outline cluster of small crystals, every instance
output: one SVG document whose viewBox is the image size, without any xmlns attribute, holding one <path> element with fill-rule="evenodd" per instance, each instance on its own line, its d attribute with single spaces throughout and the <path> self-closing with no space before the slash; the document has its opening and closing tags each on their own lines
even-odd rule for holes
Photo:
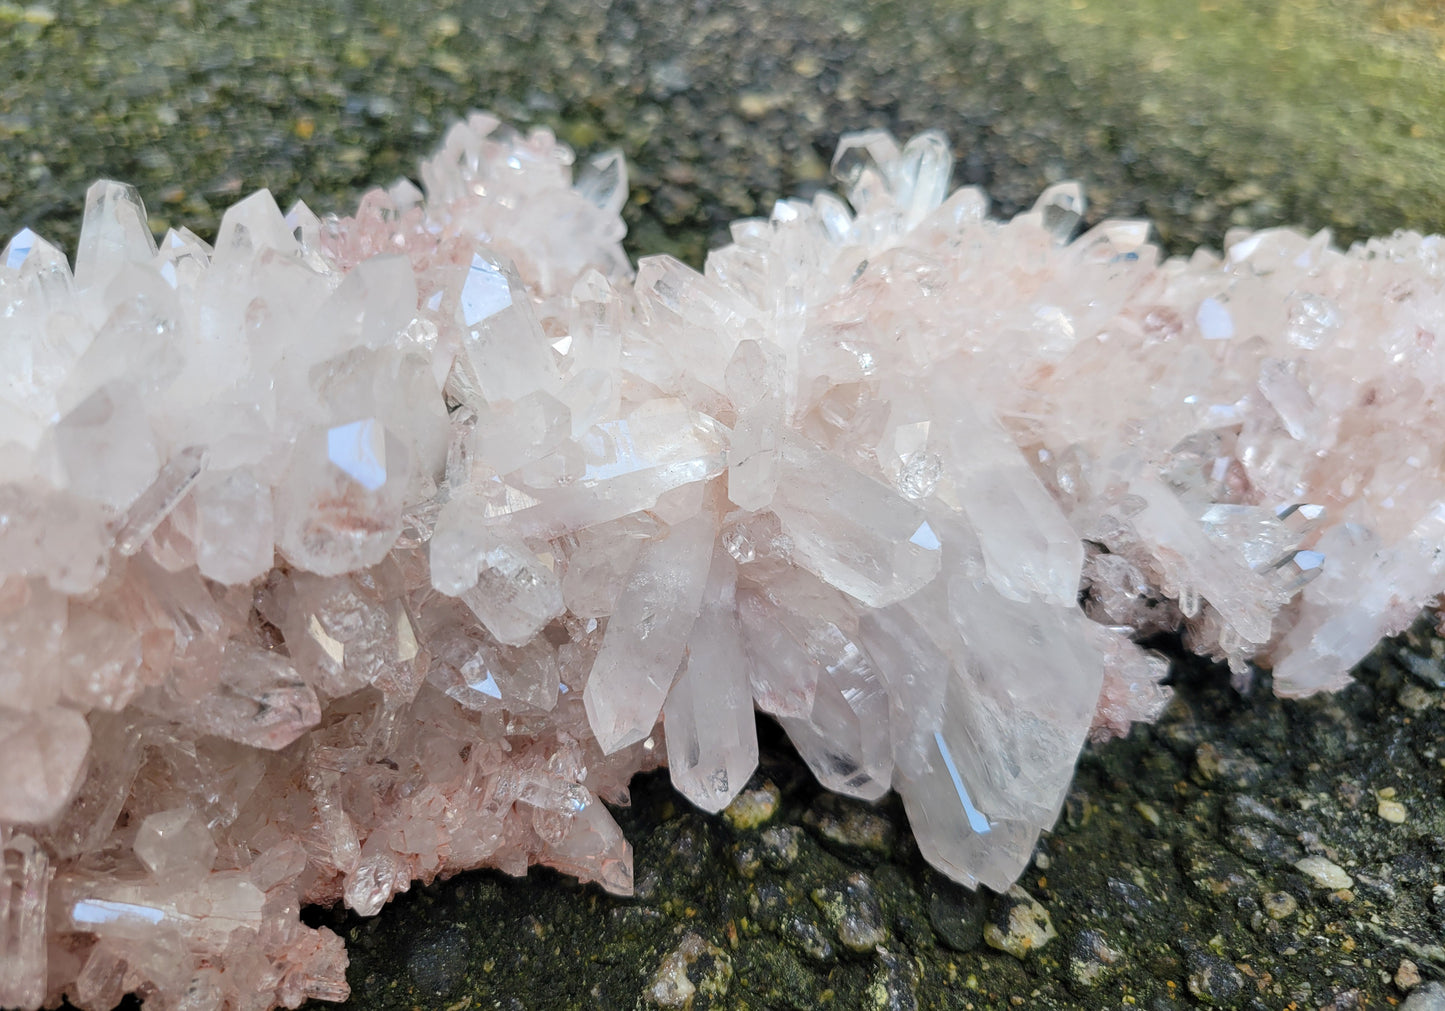
<svg viewBox="0 0 1445 1011">
<path fill-rule="evenodd" d="M 681 793 L 713 812 L 737 795 L 758 761 L 753 706 L 775 716 L 825 786 L 866 799 L 897 790 L 927 859 L 960 882 L 1007 887 L 1057 814 L 1081 743 L 1158 715 L 1167 665 L 1134 642 L 1182 626 L 1192 647 L 1244 671 L 1260 658 L 1291 695 L 1339 685 L 1354 662 L 1444 585 L 1434 330 L 1445 308 L 1438 240 L 1405 235 L 1343 253 L 1288 231 L 1233 236 L 1226 255 L 1162 262 L 1142 222 L 1108 221 L 1076 239 L 1084 198 L 1068 183 L 1007 224 L 989 220 L 979 191 L 948 192 L 952 156 L 939 134 L 846 136 L 833 165 L 849 196 L 779 202 L 770 219 L 739 222 L 701 275 L 669 257 L 643 258 L 634 277 L 619 245 L 626 170 L 615 153 L 582 166 L 544 130 L 523 137 L 481 114 L 454 128 L 421 179 L 367 195 L 355 218 L 324 220 L 258 192 L 226 213 L 214 249 L 182 229 L 155 243 L 135 191 L 110 182 L 91 188 L 73 275 L 60 252 L 25 230 L 0 251 L 0 895 L 0 1005 L 34 1008 L 61 995 L 96 1010 L 135 990 L 160 1009 L 255 1009 L 347 994 L 340 938 L 299 922 L 300 904 L 341 901 L 367 915 L 414 880 L 486 865 L 517 873 L 538 862 L 627 894 L 632 853 L 603 803 L 625 803 L 632 774 L 665 763 Z"/>
</svg>

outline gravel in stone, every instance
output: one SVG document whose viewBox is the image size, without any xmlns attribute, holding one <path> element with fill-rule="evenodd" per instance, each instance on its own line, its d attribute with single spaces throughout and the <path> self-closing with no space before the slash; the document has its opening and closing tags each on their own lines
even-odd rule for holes
<svg viewBox="0 0 1445 1011">
<path fill-rule="evenodd" d="M 1244 977 L 1234 965 L 1211 952 L 1195 949 L 1186 953 L 1187 985 L 1190 992 L 1198 999 L 1208 1004 L 1232 1007 L 1244 988 Z"/>
<path fill-rule="evenodd" d="M 785 870 L 791 867 L 798 861 L 804 833 L 802 829 L 793 825 L 766 828 L 759 836 L 759 847 L 762 860 L 772 870 Z"/>
<path fill-rule="evenodd" d="M 736 830 L 743 831 L 757 829 L 772 819 L 777 812 L 781 799 L 781 793 L 778 787 L 770 781 L 764 780 L 756 786 L 749 785 L 723 810 L 722 817 Z"/>
<path fill-rule="evenodd" d="M 1266 893 L 1262 898 L 1262 906 L 1265 913 L 1274 920 L 1279 921 L 1283 920 L 1294 914 L 1298 909 L 1298 902 L 1293 895 L 1282 891 Z"/>
<path fill-rule="evenodd" d="M 871 880 L 863 872 L 854 872 L 848 876 L 842 887 L 825 886 L 814 890 L 812 894 L 813 901 L 828 922 L 832 925 L 838 940 L 844 948 L 856 952 L 868 952 L 885 943 L 888 938 L 881 907 Z"/>
<path fill-rule="evenodd" d="M 1317 855 L 1309 855 L 1295 862 L 1294 866 L 1303 873 L 1319 887 L 1332 890 L 1350 889 L 1355 881 L 1342 867 L 1327 858 Z"/>
<path fill-rule="evenodd" d="M 991 947 L 1022 960 L 1047 945 L 1057 934 L 1049 914 L 1042 904 L 1020 886 L 1014 885 L 997 901 L 984 928 L 984 940 Z"/>
<path fill-rule="evenodd" d="M 917 992 L 918 982 L 917 970 L 910 959 L 903 955 L 880 949 L 877 954 L 877 965 L 868 991 L 871 998 L 871 1006 L 879 1011 L 917 1011 L 919 1004 Z"/>
<path fill-rule="evenodd" d="M 857 855 L 884 854 L 893 846 L 897 830 L 890 821 L 869 808 L 854 802 L 828 795 L 820 798 L 804 817 L 804 823 L 823 840 L 834 847 Z"/>
<path fill-rule="evenodd" d="M 798 915 L 792 915 L 785 918 L 781 926 L 781 931 L 786 940 L 798 951 L 814 961 L 821 963 L 829 962 L 835 958 L 836 952 L 826 933 L 815 923 Z"/>
<path fill-rule="evenodd" d="M 1103 932 L 1093 929 L 1087 929 L 1076 932 L 1069 946 L 1068 969 L 1071 981 L 1078 986 L 1087 989 L 1097 987 L 1106 980 L 1112 967 L 1121 959 L 1122 953 L 1111 945 Z"/>
<path fill-rule="evenodd" d="M 985 918 L 987 914 L 987 897 L 979 892 L 966 889 L 948 880 L 934 876 L 928 903 L 928 917 L 930 925 L 940 941 L 948 948 L 959 953 L 972 951 L 982 943 Z"/>
</svg>

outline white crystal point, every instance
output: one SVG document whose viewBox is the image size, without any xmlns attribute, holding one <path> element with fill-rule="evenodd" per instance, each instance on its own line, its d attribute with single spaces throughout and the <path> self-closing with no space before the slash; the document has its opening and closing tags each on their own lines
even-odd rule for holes
<svg viewBox="0 0 1445 1011">
<path fill-rule="evenodd" d="M 157 878 L 182 882 L 197 882 L 211 872 L 218 852 L 213 837 L 198 812 L 189 808 L 175 808 L 148 815 L 138 829 L 134 847 L 136 855 L 149 871 Z"/>
<path fill-rule="evenodd" d="M 965 576 L 953 576 L 948 583 L 949 613 L 960 641 L 938 731 L 951 747 L 966 781 L 975 791 L 975 803 L 990 816 L 1031 820 L 1040 828 L 1049 826 L 1072 776 L 1074 763 L 1091 723 L 1103 681 L 1103 659 L 1084 629 L 1085 619 L 1076 608 L 1024 604 L 1001 597 L 990 585 L 977 583 Z"/>
<path fill-rule="evenodd" d="M 270 490 L 259 482 L 251 471 L 242 468 L 223 472 L 210 472 L 200 477 L 193 493 L 195 513 L 197 565 L 201 574 L 223 584 L 244 585 L 265 574 L 272 567 L 274 556 L 275 526 Z"/>
<path fill-rule="evenodd" d="M 777 490 L 772 507 L 793 542 L 796 563 L 869 606 L 882 607 L 912 595 L 934 578 L 940 567 L 940 541 L 921 508 L 891 489 L 795 434 L 780 434 Z"/>
<path fill-rule="evenodd" d="M 7 270 L 19 271 L 37 245 L 44 242 L 31 228 L 25 227 L 15 234 L 0 253 L 0 262 Z"/>
<path fill-rule="evenodd" d="M 574 442 L 574 452 L 566 445 L 542 462 L 552 462 L 564 475 L 561 480 L 546 477 L 546 471 L 535 481 L 522 472 L 517 483 L 487 487 L 489 517 L 511 516 L 523 536 L 548 538 L 654 508 L 664 493 L 716 477 L 726 466 L 726 434 L 712 418 L 693 410 L 676 398 L 657 398 L 640 403 L 623 418 L 597 424 Z"/>
<path fill-rule="evenodd" d="M 904 146 L 896 175 L 899 204 L 904 213 L 904 228 L 911 229 L 918 225 L 943 203 L 947 195 L 953 164 L 952 151 L 947 137 L 941 131 L 932 130 L 913 136 Z"/>
<path fill-rule="evenodd" d="M 926 769 L 917 775 L 905 775 L 900 768 L 893 783 L 904 805 L 914 837 L 925 860 L 954 880 L 971 888 L 983 885 L 999 892 L 1006 891 L 1029 866 L 1041 828 L 1032 822 L 987 818 L 974 804 L 962 779 L 951 774 L 952 759 L 945 748 L 938 748 Z"/>
<path fill-rule="evenodd" d="M 53 820 L 65 809 L 79 786 L 91 738 L 90 731 L 84 717 L 73 709 L 57 706 L 30 713 L 0 706 L 0 764 L 6 771 L 0 786 L 0 824 L 44 824 Z"/>
<path fill-rule="evenodd" d="M 272 751 L 283 749 L 320 721 L 321 709 L 316 693 L 283 657 L 262 648 L 233 641 L 226 647 L 219 674 L 221 686 L 192 709 L 190 719 L 207 732 L 247 746 Z"/>
<path fill-rule="evenodd" d="M 270 191 L 262 188 L 233 205 L 223 214 L 217 236 L 214 254 L 216 263 L 224 265 L 245 263 L 266 249 L 285 255 L 295 255 L 300 249 L 297 240 Z"/>
<path fill-rule="evenodd" d="M 1331 529 L 1315 545 L 1322 557 L 1322 575 L 1304 588 L 1298 621 L 1279 646 L 1283 657 L 1273 667 L 1278 693 L 1285 697 L 1303 697 L 1325 690 L 1337 690 L 1350 682 L 1350 670 L 1371 651 L 1380 639 L 1404 631 L 1417 617 L 1416 602 L 1445 589 L 1445 566 L 1440 557 L 1440 544 L 1445 541 L 1445 501 L 1431 507 L 1398 546 L 1382 547 L 1376 538 L 1349 524 Z"/>
<path fill-rule="evenodd" d="M 1035 595 L 1050 603 L 1069 607 L 1077 603 L 1084 548 L 1077 532 L 1002 427 L 963 391 L 956 375 L 934 387 L 933 400 L 943 450 L 944 470 L 952 484 L 951 494 L 973 528 L 981 547 L 989 580 L 1002 595 L 1021 600 Z"/>
<path fill-rule="evenodd" d="M 133 389 L 121 384 L 112 384 L 94 392 L 60 420 L 54 429 L 57 454 L 65 471 L 68 485 L 77 494 L 119 510 L 130 506 L 151 484 L 157 475 L 160 463 L 156 442 L 143 405 Z"/>
<path fill-rule="evenodd" d="M 1262 577 L 1243 564 L 1220 553 L 1212 544 L 1200 521 L 1192 516 L 1175 495 L 1158 480 L 1141 478 L 1130 485 L 1130 490 L 1146 506 L 1129 520 L 1144 542 L 1157 546 L 1161 566 L 1181 597 L 1188 592 L 1208 601 L 1245 642 L 1261 646 L 1271 638 L 1272 616 L 1268 588 Z"/>
<path fill-rule="evenodd" d="M 28 228 L 24 228 L 13 237 L 0 254 L 0 269 L 14 272 L 22 286 L 13 290 L 18 297 L 15 303 L 18 307 L 36 311 L 41 307 L 36 300 L 53 300 L 52 305 L 57 308 L 72 294 L 73 280 L 69 262 L 58 248 Z"/>
<path fill-rule="evenodd" d="M 203 282 L 209 267 L 213 248 L 187 228 L 173 229 L 167 231 L 160 244 L 154 264 L 165 282 L 174 289 L 192 292 Z"/>
<path fill-rule="evenodd" d="M 832 172 L 845 186 L 849 201 L 858 213 L 863 214 L 876 209 L 880 200 L 893 200 L 895 184 L 902 156 L 896 141 L 891 134 L 881 130 L 868 130 L 842 135 L 832 162 Z"/>
<path fill-rule="evenodd" d="M 641 258 L 634 287 L 640 319 L 644 327 L 668 354 L 669 377 L 658 376 L 665 382 L 678 383 L 684 391 L 693 391 L 705 407 L 713 394 L 721 395 L 726 390 L 726 371 L 739 342 L 756 327 L 755 312 L 736 293 L 691 269 L 673 257 L 662 255 Z"/>
<path fill-rule="evenodd" d="M 549 843 L 547 849 L 548 861 L 559 870 L 576 875 L 582 882 L 595 881 L 610 893 L 622 896 L 632 896 L 634 889 L 632 848 L 603 804 L 593 798 L 574 814 L 566 816 L 564 832 L 561 838 Z"/>
<path fill-rule="evenodd" d="M 464 335 L 464 352 L 479 381 L 481 395 L 489 402 L 517 401 L 540 389 L 555 390 L 561 385 L 549 346 L 515 265 L 506 257 L 492 251 L 479 251 L 473 255 L 462 284 L 456 319 Z"/>
<path fill-rule="evenodd" d="M 767 510 L 771 507 L 781 474 L 780 457 L 778 445 L 779 431 L 782 424 L 781 405 L 770 399 L 741 414 L 733 430 L 728 449 L 728 498 L 740 508 L 749 511 Z"/>
<path fill-rule="evenodd" d="M 77 250 L 75 275 L 78 288 L 93 288 L 108 281 L 123 265 L 130 263 L 148 263 L 155 257 L 157 246 L 149 227 L 147 214 L 138 192 L 133 186 L 103 179 L 93 184 L 87 192 L 85 211 Z"/>
<path fill-rule="evenodd" d="M 779 604 L 757 591 L 745 588 L 738 593 L 738 613 L 745 635 L 744 639 L 747 653 L 751 661 L 751 687 L 758 709 L 776 716 L 805 719 L 811 714 L 816 694 L 819 669 L 804 645 L 797 640 L 782 619 Z"/>
<path fill-rule="evenodd" d="M 1087 201 L 1081 184 L 1076 181 L 1067 181 L 1052 185 L 1043 192 L 1033 206 L 1031 214 L 1036 215 L 1042 228 L 1060 242 L 1067 242 L 1073 235 L 1087 210 Z"/>
<path fill-rule="evenodd" d="M 564 607 L 560 581 L 550 559 L 543 561 L 514 531 L 485 523 L 482 503 L 464 495 L 450 501 L 440 512 L 429 546 L 432 585 L 440 592 L 460 597 L 499 641 L 520 646 L 528 642 L 554 617 L 562 613 Z"/>
<path fill-rule="evenodd" d="M 643 546 L 608 623 L 602 645 L 590 671 L 584 693 L 588 721 L 605 755 L 645 739 L 651 732 L 685 656 L 689 636 L 700 611 L 716 532 L 711 516 L 700 516 L 667 530 L 665 534 Z"/>
<path fill-rule="evenodd" d="M 315 339 L 334 342 L 344 348 L 364 347 L 375 349 L 394 346 L 399 337 L 416 316 L 417 298 L 416 278 L 408 258 L 401 255 L 378 255 L 364 260 L 351 271 L 320 310 L 317 319 L 323 331 Z"/>
<path fill-rule="evenodd" d="M 162 467 L 154 482 L 127 510 L 125 521 L 116 537 L 116 548 L 122 555 L 131 556 L 140 550 L 146 540 L 193 487 L 206 465 L 206 453 L 203 446 L 190 446 L 180 451 Z"/>
<path fill-rule="evenodd" d="M 689 636 L 686 661 L 664 705 L 664 732 L 670 777 L 679 791 L 701 809 L 715 813 L 726 807 L 742 790 L 758 763 L 758 746 L 749 685 L 749 662 L 743 647 L 736 606 L 737 565 L 724 549 L 714 551 L 699 616 Z"/>
<path fill-rule="evenodd" d="M 507 475 L 554 452 L 571 436 L 573 430 L 571 413 L 566 404 L 545 391 L 538 390 L 509 405 L 486 411 L 479 417 L 471 439 L 471 451 L 474 458 L 496 474 Z"/>
<path fill-rule="evenodd" d="M 46 996 L 48 956 L 46 931 L 50 880 L 53 870 L 46 849 L 29 835 L 10 832 L 0 827 L 0 951 L 6 954 L 0 962 L 0 1004 L 15 1008 L 39 1007 Z"/>
<path fill-rule="evenodd" d="M 335 575 L 378 563 L 392 547 L 402 527 L 401 515 L 410 475 L 410 456 L 405 446 L 376 419 L 370 418 L 309 431 L 297 439 L 286 474 L 276 492 L 277 545 L 296 566 L 324 575 Z"/>
<path fill-rule="evenodd" d="M 867 800 L 878 800 L 889 790 L 894 766 L 889 725 L 889 697 L 883 681 L 873 662 L 855 641 L 835 626 L 822 625 L 811 629 L 815 657 L 821 647 L 832 653 L 832 663 L 821 665 L 812 708 L 806 718 L 780 717 L 780 723 L 819 782 L 833 791 Z"/>
<path fill-rule="evenodd" d="M 576 191 L 589 202 L 608 214 L 620 214 L 628 194 L 628 178 L 625 158 L 619 149 L 610 149 L 591 158 L 579 174 L 575 186 Z"/>
</svg>

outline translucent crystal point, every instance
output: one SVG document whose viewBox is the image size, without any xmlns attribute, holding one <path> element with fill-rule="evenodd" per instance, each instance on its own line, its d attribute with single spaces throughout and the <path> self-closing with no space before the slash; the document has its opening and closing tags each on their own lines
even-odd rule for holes
<svg viewBox="0 0 1445 1011">
<path fill-rule="evenodd" d="M 904 213 L 904 228 L 914 228 L 943 203 L 948 193 L 953 161 L 952 151 L 945 135 L 938 131 L 926 131 L 911 138 L 903 148 L 897 173 L 898 201 Z"/>
<path fill-rule="evenodd" d="M 147 214 L 138 192 L 133 186 L 103 179 L 93 184 L 86 193 L 86 204 L 76 256 L 76 284 L 83 289 L 105 283 L 126 263 L 149 263 L 156 254 L 156 243 L 149 227 Z"/>
<path fill-rule="evenodd" d="M 55 429 L 56 448 L 70 487 L 80 495 L 116 509 L 123 509 L 131 505 L 155 480 L 160 464 L 158 447 L 143 404 L 132 388 L 114 383 L 96 391 L 60 420 Z"/>
<path fill-rule="evenodd" d="M 39 1007 L 47 992 L 47 952 L 46 929 L 49 878 L 53 872 L 45 849 L 25 834 L 12 834 L 0 827 L 0 1003 L 10 1007 Z"/>
<path fill-rule="evenodd" d="M 620 212 L 628 194 L 628 180 L 625 160 L 620 150 L 611 149 L 591 158 L 578 175 L 576 190 L 588 201 L 607 213 L 614 214 Z"/>
<path fill-rule="evenodd" d="M 941 421 L 937 426 L 943 455 L 942 470 L 950 479 L 952 496 L 977 534 L 990 582 L 1004 595 L 1022 600 L 1032 595 L 1054 604 L 1073 605 L 1077 600 L 1084 548 L 1077 532 L 1004 430 L 965 396 L 956 381 L 935 386 L 934 403 Z M 927 461 L 927 457 L 910 456 L 902 473 L 905 482 L 918 480 L 915 461 Z"/>
<path fill-rule="evenodd" d="M 939 570 L 941 542 L 921 509 L 898 493 L 796 435 L 780 436 L 778 488 L 772 507 L 793 542 L 796 562 L 833 586 L 876 608 L 910 596 L 932 580 Z"/>
<path fill-rule="evenodd" d="M 291 256 L 300 250 L 297 240 L 271 193 L 262 188 L 230 207 L 222 216 L 215 244 L 215 258 L 218 264 L 244 263 L 266 250 Z"/>
<path fill-rule="evenodd" d="M 1058 242 L 1065 242 L 1069 240 L 1082 220 L 1087 208 L 1087 202 L 1081 185 L 1073 180 L 1052 185 L 1042 193 L 1033 206 L 1032 213 L 1037 215 L 1044 230 L 1052 235 Z"/>
<path fill-rule="evenodd" d="M 719 812 L 742 791 L 758 762 L 758 747 L 749 686 L 749 662 L 744 650 L 736 610 L 736 564 L 725 550 L 714 551 L 699 615 L 689 636 L 687 659 L 664 705 L 664 727 L 670 776 L 678 791 L 703 810 Z"/>
<path fill-rule="evenodd" d="M 513 263 L 501 254 L 480 250 L 473 255 L 462 285 L 457 314 L 464 336 L 464 350 L 480 382 L 480 392 L 490 402 L 516 401 L 540 389 L 556 389 L 558 376 L 549 347 L 530 302 L 526 288 Z"/>
<path fill-rule="evenodd" d="M 842 135 L 832 163 L 832 173 L 844 184 L 850 202 L 858 213 L 866 213 L 875 207 L 879 198 L 893 198 L 893 182 L 902 156 L 895 139 L 885 131 L 871 130 Z"/>
<path fill-rule="evenodd" d="M 32 713 L 0 707 L 0 762 L 7 771 L 0 784 L 0 824 L 43 824 L 52 820 L 64 810 L 78 788 L 85 765 L 91 735 L 83 715 L 70 708 L 51 706 Z"/>
<path fill-rule="evenodd" d="M 539 557 L 521 538 L 503 526 L 486 524 L 480 503 L 463 496 L 449 502 L 440 513 L 429 545 L 432 585 L 441 592 L 462 598 L 499 641 L 520 646 L 535 636 L 548 621 L 564 610 L 560 581 L 552 564 Z"/>
<path fill-rule="evenodd" d="M 610 618 L 602 644 L 588 676 L 584 697 L 590 726 L 606 755 L 646 738 L 656 722 L 684 658 L 691 630 L 699 614 L 710 565 L 715 530 L 711 517 L 701 516 L 674 527 L 642 548 Z"/>
<path fill-rule="evenodd" d="M 300 568 L 330 576 L 381 561 L 401 531 L 401 516 L 411 474 L 408 449 L 375 418 L 367 418 L 303 433 L 292 452 L 290 464 L 275 495 L 278 546 Z"/>
<path fill-rule="evenodd" d="M 0 255 L 0 261 L 7 269 L 19 271 L 37 244 L 43 241 L 34 231 L 27 227 L 14 234 Z"/>
</svg>

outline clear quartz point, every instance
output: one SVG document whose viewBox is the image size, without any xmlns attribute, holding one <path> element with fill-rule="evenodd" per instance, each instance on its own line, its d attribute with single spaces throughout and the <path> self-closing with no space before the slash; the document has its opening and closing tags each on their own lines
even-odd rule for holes
<svg viewBox="0 0 1445 1011">
<path fill-rule="evenodd" d="M 625 160 L 620 150 L 611 149 L 591 158 L 579 174 L 576 184 L 577 192 L 596 207 L 609 214 L 618 214 L 626 201 L 628 190 L 628 180 Z"/>
<path fill-rule="evenodd" d="M 1087 209 L 1087 201 L 1081 185 L 1073 180 L 1052 185 L 1042 193 L 1033 206 L 1032 213 L 1037 215 L 1044 230 L 1054 237 L 1055 241 L 1062 243 L 1069 241 L 1081 222 Z"/>
<path fill-rule="evenodd" d="M 907 597 L 929 582 L 939 572 L 940 540 L 921 509 L 889 487 L 865 475 L 800 437 L 789 434 L 779 439 L 778 490 L 772 506 L 785 531 L 793 540 L 795 561 L 831 585 L 877 608 Z"/>
<path fill-rule="evenodd" d="M 162 467 L 155 481 L 130 507 L 116 541 L 117 548 L 122 555 L 134 555 L 161 522 L 190 490 L 206 466 L 206 452 L 204 447 L 192 446 L 182 450 Z"/>
<path fill-rule="evenodd" d="M 690 632 L 700 612 L 716 534 L 711 517 L 701 516 L 680 524 L 643 546 L 619 598 L 587 680 L 584 696 L 589 723 L 605 755 L 645 739 L 655 724 L 685 656 Z"/>
<path fill-rule="evenodd" d="M 48 909 L 48 885 L 52 869 L 45 849 L 29 836 L 0 828 L 0 957 L 0 1003 L 10 1007 L 37 1007 L 43 1001 L 47 990 L 47 959 L 46 925 Z"/>
<path fill-rule="evenodd" d="M 738 795 L 758 764 L 758 746 L 749 685 L 749 664 L 744 648 L 736 608 L 736 564 L 725 550 L 716 550 L 713 555 L 700 612 L 689 637 L 688 655 L 664 706 L 664 729 L 671 780 L 681 793 L 704 811 L 719 812 Z"/>
<path fill-rule="evenodd" d="M 86 193 L 86 204 L 76 256 L 76 285 L 81 288 L 94 288 L 105 283 L 126 263 L 149 263 L 155 256 L 157 249 L 139 193 L 133 186 L 103 179 L 93 184 Z"/>
</svg>

